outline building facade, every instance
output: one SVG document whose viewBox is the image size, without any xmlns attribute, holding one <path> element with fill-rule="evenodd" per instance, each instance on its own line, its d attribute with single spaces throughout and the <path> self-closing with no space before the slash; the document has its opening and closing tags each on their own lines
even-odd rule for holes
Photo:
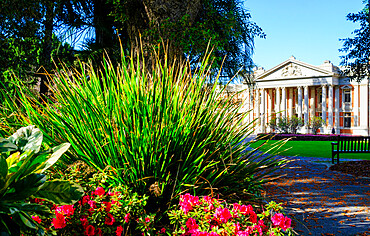
<svg viewBox="0 0 370 236">
<path fill-rule="evenodd" d="M 256 122 L 255 133 L 267 132 L 271 132 L 268 124 L 271 118 L 283 116 L 288 117 L 296 116 L 302 118 L 305 124 L 309 124 L 313 116 L 322 118 L 325 123 L 318 133 L 332 133 L 334 127 L 335 134 L 358 135 L 362 135 L 369 136 L 369 91 L 369 83 L 368 79 L 364 79 L 359 83 L 348 78 L 341 76 L 340 69 L 332 64 L 330 61 L 325 61 L 321 66 L 315 66 L 302 62 L 292 57 L 271 69 L 266 71 L 262 68 L 255 69 L 255 83 L 253 87 L 245 85 L 231 85 L 227 88 L 232 91 L 241 91 L 238 95 L 238 99 L 241 103 L 243 112 L 250 111 L 245 122 Z M 300 133 L 311 133 L 310 126 L 306 125 L 299 130 Z"/>
</svg>

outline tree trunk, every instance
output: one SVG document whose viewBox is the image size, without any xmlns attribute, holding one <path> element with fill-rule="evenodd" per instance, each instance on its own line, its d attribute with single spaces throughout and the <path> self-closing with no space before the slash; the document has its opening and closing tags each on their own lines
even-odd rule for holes
<svg viewBox="0 0 370 236">
<path fill-rule="evenodd" d="M 44 28 L 45 26 L 43 42 L 42 60 L 41 61 L 43 69 L 41 69 L 41 75 L 40 94 L 40 98 L 44 101 L 46 101 L 46 96 L 48 92 L 47 82 L 48 78 L 47 73 L 51 73 L 51 69 L 52 62 L 51 64 L 52 42 L 53 29 L 54 11 L 54 1 L 45 1 L 46 15 L 45 13 Z"/>
<path fill-rule="evenodd" d="M 127 18 L 126 25 L 131 44 L 131 46 L 136 54 L 143 46 L 144 54 L 151 50 L 152 45 L 155 41 L 153 35 L 142 35 L 146 31 L 152 30 L 159 33 L 159 37 L 163 39 L 164 43 L 169 43 L 167 50 L 167 55 L 170 59 L 182 57 L 182 50 L 173 46 L 172 42 L 167 42 L 168 37 L 161 32 L 161 24 L 167 21 L 174 23 L 180 21 L 184 16 L 188 15 L 189 24 L 193 23 L 197 16 L 202 6 L 200 0 L 188 0 L 184 1 L 178 0 L 143 0 L 141 1 L 137 0 L 127 1 L 126 14 Z M 140 34 L 142 39 L 138 38 Z"/>
<path fill-rule="evenodd" d="M 108 3 L 105 3 L 108 1 L 104 0 L 94 0 L 94 16 L 93 23 L 95 30 L 95 34 L 96 44 L 98 48 L 109 48 L 113 46 L 114 42 L 114 38 L 117 37 L 114 32 L 113 25 L 114 27 L 114 18 L 108 15 L 111 13 L 112 9 L 112 5 Z"/>
</svg>

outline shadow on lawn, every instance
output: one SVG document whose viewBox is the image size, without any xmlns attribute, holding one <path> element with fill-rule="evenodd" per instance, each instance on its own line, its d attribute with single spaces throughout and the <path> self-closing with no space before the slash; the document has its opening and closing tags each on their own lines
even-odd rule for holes
<svg viewBox="0 0 370 236">
<path fill-rule="evenodd" d="M 326 164 L 314 163 L 299 160 L 288 163 L 289 169 L 278 170 L 287 176 L 264 185 L 266 189 L 266 197 L 277 202 L 282 202 L 287 211 L 287 214 L 292 217 L 294 230 L 300 235 L 353 235 L 370 230 L 370 178 L 365 178 L 357 177 L 328 170 Z"/>
</svg>

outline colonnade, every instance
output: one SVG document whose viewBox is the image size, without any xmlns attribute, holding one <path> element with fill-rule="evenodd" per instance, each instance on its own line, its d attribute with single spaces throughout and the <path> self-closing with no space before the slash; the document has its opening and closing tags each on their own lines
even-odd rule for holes
<svg viewBox="0 0 370 236">
<path fill-rule="evenodd" d="M 261 128 L 260 132 L 266 132 L 265 128 L 269 118 L 275 112 L 276 117 L 286 116 L 284 117 L 290 117 L 295 115 L 303 119 L 305 126 L 309 123 L 310 117 L 314 116 L 317 111 L 323 113 L 321 118 L 325 121 L 324 128 L 332 130 L 333 126 L 337 130 L 339 127 L 339 86 L 329 85 L 321 85 L 321 112 L 320 110 L 320 106 L 317 102 L 317 108 L 316 105 L 315 98 L 316 90 L 320 86 L 307 86 L 287 87 L 265 88 L 258 88 L 255 90 L 256 96 L 255 104 L 256 116 L 260 120 Z M 310 93 L 314 88 L 314 93 L 312 93 L 310 98 Z M 295 95 L 295 89 L 297 92 L 293 99 L 293 92 Z M 273 95 L 273 91 L 275 92 L 275 96 Z M 272 109 L 274 103 L 274 111 Z M 307 128 L 305 132 L 308 132 Z"/>
</svg>

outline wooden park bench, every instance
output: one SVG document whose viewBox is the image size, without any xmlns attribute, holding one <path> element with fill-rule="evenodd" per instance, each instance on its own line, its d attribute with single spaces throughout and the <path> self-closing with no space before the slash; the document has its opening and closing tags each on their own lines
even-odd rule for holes
<svg viewBox="0 0 370 236">
<path fill-rule="evenodd" d="M 338 137 L 337 142 L 333 142 L 331 143 L 332 147 L 332 164 L 334 164 L 335 156 L 337 156 L 337 163 L 339 163 L 339 153 L 370 153 L 370 145 L 369 140 L 370 142 L 370 137 L 358 136 L 342 136 L 338 135 Z"/>
</svg>

